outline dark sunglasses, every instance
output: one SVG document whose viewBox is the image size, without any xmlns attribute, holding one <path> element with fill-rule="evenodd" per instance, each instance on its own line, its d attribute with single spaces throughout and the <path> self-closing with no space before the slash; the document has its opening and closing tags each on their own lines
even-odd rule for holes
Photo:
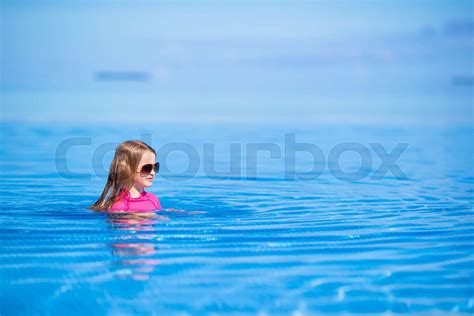
<svg viewBox="0 0 474 316">
<path fill-rule="evenodd" d="M 141 176 L 147 176 L 154 170 L 156 174 L 160 171 L 159 170 L 160 165 L 158 161 L 157 163 L 153 164 L 147 164 L 143 165 L 140 171 L 139 171 Z"/>
</svg>

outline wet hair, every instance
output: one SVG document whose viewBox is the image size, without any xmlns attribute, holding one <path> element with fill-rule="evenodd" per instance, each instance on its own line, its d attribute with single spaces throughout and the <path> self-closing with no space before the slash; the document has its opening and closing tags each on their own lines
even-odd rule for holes
<svg viewBox="0 0 474 316">
<path fill-rule="evenodd" d="M 119 199 L 121 194 L 131 189 L 133 185 L 133 179 L 137 168 L 144 153 L 150 151 L 156 155 L 156 151 L 144 142 L 136 140 L 122 142 L 116 149 L 114 157 L 111 163 L 108 178 L 102 193 L 96 202 L 89 207 L 89 209 L 100 211 L 105 211 L 109 209 L 115 201 Z"/>
</svg>

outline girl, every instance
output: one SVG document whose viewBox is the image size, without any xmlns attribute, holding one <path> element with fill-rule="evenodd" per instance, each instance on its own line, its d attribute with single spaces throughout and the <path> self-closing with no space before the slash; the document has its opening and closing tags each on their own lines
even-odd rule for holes
<svg viewBox="0 0 474 316">
<path fill-rule="evenodd" d="M 159 163 L 155 162 L 156 154 L 155 150 L 148 145 L 140 141 L 135 140 L 124 142 L 117 147 L 111 164 L 107 181 L 102 193 L 98 200 L 88 208 L 98 211 L 105 211 L 117 215 L 122 213 L 148 217 L 154 215 L 153 211 L 162 209 L 158 198 L 152 193 L 144 191 L 144 188 L 151 186 L 156 175 L 159 169 Z"/>
</svg>

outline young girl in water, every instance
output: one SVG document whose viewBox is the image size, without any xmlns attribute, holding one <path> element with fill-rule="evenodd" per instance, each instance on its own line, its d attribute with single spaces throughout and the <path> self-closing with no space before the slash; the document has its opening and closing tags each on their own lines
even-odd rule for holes
<svg viewBox="0 0 474 316">
<path fill-rule="evenodd" d="M 151 212 L 162 209 L 158 198 L 152 193 L 143 190 L 151 186 L 155 177 L 159 170 L 159 163 L 156 162 L 156 153 L 154 149 L 143 142 L 136 140 L 131 141 L 125 141 L 116 148 L 115 155 L 111 163 L 108 178 L 100 198 L 89 208 L 98 211 L 105 211 L 117 215 L 121 213 L 131 214 L 150 217 L 144 214 L 155 215 Z"/>
</svg>

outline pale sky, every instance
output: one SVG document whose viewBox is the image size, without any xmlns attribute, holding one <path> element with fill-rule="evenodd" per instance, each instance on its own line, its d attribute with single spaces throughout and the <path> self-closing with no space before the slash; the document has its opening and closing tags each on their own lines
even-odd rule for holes
<svg viewBox="0 0 474 316">
<path fill-rule="evenodd" d="M 3 1 L 1 21 L 1 65 L 2 121 L 142 122 L 223 122 L 230 121 L 263 122 L 335 122 L 350 121 L 362 123 L 378 122 L 423 123 L 468 123 L 472 121 L 474 64 L 474 15 L 472 1 L 231 1 L 208 1 L 196 3 L 189 1 L 50 1 L 38 3 L 33 1 Z M 137 108 L 149 113 L 146 117 L 135 115 Z"/>
</svg>

